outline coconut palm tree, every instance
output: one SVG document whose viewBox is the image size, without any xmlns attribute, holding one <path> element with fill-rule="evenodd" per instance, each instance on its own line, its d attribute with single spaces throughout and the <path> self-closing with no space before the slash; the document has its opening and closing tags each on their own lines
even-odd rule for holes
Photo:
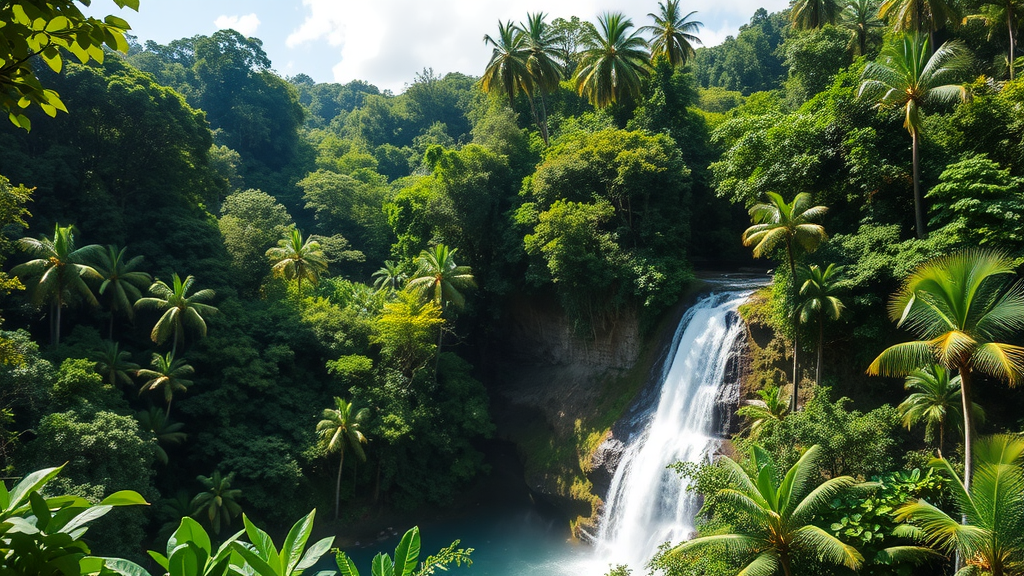
<svg viewBox="0 0 1024 576">
<path fill-rule="evenodd" d="M 136 418 L 139 422 L 141 429 L 147 430 L 153 434 L 155 441 L 155 448 L 158 461 L 166 465 L 169 461 L 168 456 L 162 445 L 169 444 L 178 445 L 187 438 L 187 434 L 181 431 L 184 427 L 183 423 L 171 421 L 164 411 L 154 406 L 147 411 L 141 411 L 137 413 Z"/>
<path fill-rule="evenodd" d="M 214 534 L 220 534 L 221 525 L 230 525 L 232 519 L 238 516 L 241 512 L 241 507 L 238 503 L 242 490 L 229 488 L 235 474 L 233 472 L 223 477 L 219 471 L 215 471 L 210 477 L 200 475 L 196 478 L 207 489 L 194 497 L 191 504 L 193 517 L 205 516 L 209 520 Z"/>
<path fill-rule="evenodd" d="M 292 228 L 288 236 L 279 240 L 278 246 L 267 250 L 266 255 L 273 265 L 272 270 L 273 275 L 288 280 L 296 280 L 298 296 L 301 300 L 302 293 L 301 288 L 303 279 L 309 280 L 314 285 L 318 283 L 320 276 L 327 272 L 328 266 L 321 245 L 310 236 L 304 240 L 300 231 Z"/>
<path fill-rule="evenodd" d="M 868 42 L 871 30 L 883 27 L 883 22 L 877 18 L 878 4 L 876 0 L 850 0 L 846 7 L 840 15 L 839 24 L 853 33 L 859 55 L 866 55 Z"/>
<path fill-rule="evenodd" d="M 366 456 L 361 445 L 367 443 L 367 439 L 361 429 L 363 425 L 369 416 L 369 410 L 365 408 L 355 410 L 353 404 L 335 396 L 335 409 L 328 408 L 323 411 L 323 418 L 317 425 L 316 430 L 320 446 L 326 454 L 339 453 L 339 465 L 336 483 L 336 496 L 335 517 L 336 521 L 340 513 L 340 486 L 346 448 L 350 448 L 361 461 L 366 461 Z"/>
<path fill-rule="evenodd" d="M 19 247 L 35 259 L 14 267 L 10 272 L 19 277 L 29 288 L 33 302 L 38 305 L 50 304 L 51 342 L 54 347 L 60 346 L 61 312 L 64 307 L 74 304 L 80 299 L 96 307 L 99 303 L 85 280 L 99 280 L 99 274 L 87 263 L 100 246 L 91 245 L 80 248 L 76 246 L 73 226 L 62 227 L 56 223 L 52 239 L 44 235 L 40 239 L 24 238 L 18 241 Z"/>
<path fill-rule="evenodd" d="M 791 10 L 791 18 L 795 29 L 802 30 L 807 30 L 820 28 L 827 24 L 836 24 L 844 7 L 838 0 L 796 0 L 793 4 Z"/>
<path fill-rule="evenodd" d="M 151 330 L 151 338 L 154 343 L 160 344 L 173 337 L 171 355 L 175 354 L 178 343 L 183 342 L 186 330 L 192 330 L 202 337 L 206 337 L 207 327 L 204 317 L 212 315 L 218 312 L 217 308 L 204 302 L 212 299 L 216 293 L 211 289 L 204 289 L 191 293 L 195 280 L 190 274 L 183 281 L 176 273 L 172 275 L 172 287 L 157 279 L 148 290 L 153 296 L 138 299 L 135 304 L 136 310 L 151 309 L 164 312 Z"/>
<path fill-rule="evenodd" d="M 580 63 L 577 69 L 575 79 L 579 94 L 587 97 L 596 108 L 603 108 L 615 102 L 636 98 L 640 96 L 643 83 L 650 73 L 648 63 L 650 56 L 646 49 L 646 42 L 638 31 L 629 33 L 634 23 L 622 13 L 604 13 L 598 19 L 598 26 L 587 34 L 584 40 L 584 49 L 580 55 Z"/>
<path fill-rule="evenodd" d="M 663 55 L 673 67 L 684 66 L 688 60 L 694 56 L 694 45 L 702 45 L 701 40 L 696 35 L 703 24 L 698 21 L 689 20 L 696 12 L 694 11 L 682 16 L 679 6 L 679 0 L 668 0 L 664 2 L 659 2 L 659 14 L 649 13 L 655 24 L 639 28 L 640 33 L 650 33 L 654 36 L 650 42 L 652 60 Z"/>
<path fill-rule="evenodd" d="M 1024 381 L 1024 347 L 1006 343 L 1018 337 L 1024 326 L 1024 284 L 1009 282 L 1016 269 L 1013 260 L 1000 253 L 982 250 L 968 250 L 926 262 L 917 268 L 893 297 L 889 305 L 889 318 L 916 335 L 919 339 L 895 345 L 883 351 L 869 366 L 868 374 L 903 378 L 921 367 L 936 363 L 949 370 L 957 371 L 961 379 L 961 401 L 965 440 L 965 481 L 969 486 L 973 473 L 974 418 L 972 385 L 976 373 L 984 374 L 1014 386 Z"/>
<path fill-rule="evenodd" d="M 557 90 L 562 79 L 562 65 L 558 46 L 561 41 L 555 29 L 545 21 L 546 14 L 541 12 L 527 14 L 527 22 L 518 26 L 524 39 L 527 55 L 527 70 L 531 78 L 530 84 L 532 88 L 530 95 L 532 109 L 545 146 L 549 144 L 546 109 L 545 94 Z M 539 101 L 540 105 L 539 115 L 534 105 L 534 101 Z"/>
<path fill-rule="evenodd" d="M 465 304 L 465 297 L 463 293 L 466 289 L 475 288 L 476 284 L 470 267 L 457 265 L 454 259 L 457 249 L 449 249 L 445 244 L 439 244 L 431 250 L 423 250 L 417 260 L 418 267 L 413 277 L 407 284 L 407 289 L 425 296 L 433 300 L 444 309 L 450 304 L 461 310 Z"/>
<path fill-rule="evenodd" d="M 407 274 L 403 272 L 401 266 L 390 260 L 386 260 L 383 267 L 371 275 L 375 278 L 374 287 L 379 291 L 386 288 L 392 291 L 397 291 L 402 287 L 407 278 Z"/>
<path fill-rule="evenodd" d="M 696 538 L 675 547 L 671 553 L 695 557 L 708 549 L 723 548 L 745 565 L 740 574 L 772 575 L 781 571 L 786 576 L 793 576 L 792 561 L 797 554 L 817 558 L 824 562 L 857 569 L 864 560 L 859 552 L 812 523 L 816 512 L 828 507 L 833 498 L 856 485 L 858 481 L 848 476 L 835 477 L 816 486 L 820 476 L 816 463 L 822 448 L 816 445 L 809 449 L 783 477 L 770 455 L 756 445 L 751 452 L 751 461 L 754 471 L 750 476 L 735 462 L 728 458 L 721 459 L 734 485 L 719 492 L 719 496 L 731 503 L 747 518 L 740 528 L 731 533 Z"/>
<path fill-rule="evenodd" d="M 925 426 L 925 441 L 932 441 L 938 431 L 938 453 L 941 458 L 944 446 L 945 430 L 949 424 L 960 426 L 962 422 L 959 409 L 961 398 L 960 376 L 951 376 L 951 372 L 941 365 L 934 364 L 911 372 L 907 377 L 904 384 L 905 390 L 913 392 L 897 407 L 908 430 L 913 426 L 922 422 Z M 984 418 L 984 412 L 980 405 L 973 403 L 972 407 L 975 420 L 980 423 Z"/>
<path fill-rule="evenodd" d="M 933 49 L 936 45 L 935 32 L 943 28 L 949 23 L 959 22 L 961 18 L 954 4 L 945 0 L 882 0 L 877 17 L 889 20 L 893 32 L 900 33 L 929 34 Z"/>
<path fill-rule="evenodd" d="M 835 289 L 833 276 L 839 273 L 833 264 L 829 264 L 824 271 L 817 265 L 812 265 L 803 269 L 805 279 L 798 294 L 804 299 L 798 304 L 797 312 L 801 323 L 809 323 L 817 319 L 818 331 L 817 363 L 815 381 L 816 385 L 821 385 L 821 377 L 823 362 L 824 322 L 827 317 L 838 321 L 844 309 L 843 303 L 834 295 Z"/>
<path fill-rule="evenodd" d="M 897 528 L 901 536 L 912 538 L 925 546 L 906 546 L 887 549 L 892 558 L 919 557 L 937 550 L 946 554 L 957 554 L 967 566 L 957 574 L 984 574 L 995 576 L 1021 574 L 1024 566 L 1024 440 L 1020 436 L 999 435 L 979 440 L 974 448 L 977 457 L 977 470 L 969 488 L 965 488 L 968 479 L 961 480 L 946 459 L 933 460 L 931 464 L 951 480 L 950 486 L 962 517 L 956 519 L 924 500 L 908 503 L 898 509 L 896 515 L 897 521 L 910 522 Z"/>
<path fill-rule="evenodd" d="M 148 391 L 161 391 L 167 404 L 166 417 L 169 418 L 173 397 L 176 392 L 184 393 L 194 383 L 184 377 L 194 373 L 193 367 L 183 360 L 174 356 L 174 351 L 162 356 L 154 352 L 151 365 L 154 369 L 141 369 L 136 372 L 139 377 L 147 378 L 146 383 L 140 388 L 140 395 Z"/>
<path fill-rule="evenodd" d="M 978 14 L 967 16 L 971 19 L 980 19 L 986 22 L 990 28 L 990 39 L 993 30 L 1005 27 L 1008 34 L 1009 48 L 1007 61 L 1010 81 L 1014 80 L 1015 76 L 1016 42 L 1017 26 L 1024 11 L 1024 4 L 1019 0 L 983 0 L 980 4 L 980 10 Z"/>
<path fill-rule="evenodd" d="M 118 342 L 104 341 L 100 349 L 94 352 L 93 359 L 96 363 L 94 367 L 95 371 L 104 376 L 105 381 L 110 385 L 115 386 L 120 383 L 130 387 L 134 383 L 130 375 L 138 371 L 139 365 L 130 361 L 131 354 L 127 351 L 120 350 Z"/>
<path fill-rule="evenodd" d="M 748 400 L 738 409 L 737 414 L 746 419 L 749 437 L 756 439 L 762 431 L 781 421 L 786 417 L 788 410 L 788 405 L 782 394 L 782 388 L 775 386 L 769 386 L 756 392 L 761 399 Z"/>
<path fill-rule="evenodd" d="M 487 93 L 501 92 L 507 95 L 510 107 L 514 102 L 514 97 L 520 90 L 532 94 L 532 79 L 527 62 L 531 54 L 523 31 L 511 21 L 503 23 L 499 20 L 498 25 L 499 33 L 495 39 L 486 34 L 483 39 L 485 44 L 492 46 L 492 56 L 480 80 L 482 90 Z"/>
<path fill-rule="evenodd" d="M 858 97 L 872 100 L 878 108 L 902 108 L 904 112 L 904 125 L 912 139 L 912 166 L 916 232 L 919 239 L 926 236 L 925 219 L 926 214 L 920 182 L 919 157 L 919 145 L 923 123 L 922 108 L 929 105 L 962 101 L 966 98 L 966 88 L 958 82 L 967 66 L 966 48 L 958 41 L 947 42 L 932 54 L 929 48 L 929 40 L 926 36 L 914 33 L 903 36 L 882 50 L 882 60 L 868 63 L 863 72 Z"/>
<path fill-rule="evenodd" d="M 95 250 L 93 267 L 103 279 L 98 292 L 109 301 L 110 317 L 108 338 L 113 340 L 113 332 L 114 316 L 116 312 L 122 312 L 131 320 L 134 315 L 134 304 L 142 295 L 142 290 L 151 285 L 152 279 L 148 273 L 138 270 L 143 260 L 142 256 L 127 258 L 126 254 L 127 248 L 119 248 L 113 245 L 109 245 L 102 249 Z"/>
<path fill-rule="evenodd" d="M 780 245 L 785 247 L 792 288 L 792 302 L 797 302 L 797 279 L 795 261 L 795 252 L 798 248 L 808 253 L 814 252 L 820 243 L 828 238 L 823 226 L 813 222 L 823 216 L 827 211 L 826 206 L 812 206 L 811 194 L 803 193 L 797 194 L 791 203 L 787 203 L 778 193 L 767 192 L 768 202 L 754 205 L 749 210 L 753 224 L 741 235 L 744 246 L 753 246 L 753 254 L 755 258 L 770 256 Z M 794 330 L 792 394 L 790 410 L 795 412 L 797 408 L 799 380 L 798 369 L 798 353 L 799 343 L 796 330 Z"/>
</svg>

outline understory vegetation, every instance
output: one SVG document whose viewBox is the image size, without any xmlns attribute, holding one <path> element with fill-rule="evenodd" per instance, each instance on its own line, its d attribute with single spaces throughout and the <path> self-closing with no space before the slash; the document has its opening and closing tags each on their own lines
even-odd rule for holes
<svg viewBox="0 0 1024 576">
<path fill-rule="evenodd" d="M 501 396 L 495 366 L 517 308 L 554 309 L 566 340 L 588 344 L 629 319 L 642 341 L 694 287 L 697 269 L 772 268 L 773 282 L 743 306 L 750 351 L 741 429 L 715 464 L 679 465 L 680 480 L 705 497 L 695 540 L 667 544 L 649 567 L 671 576 L 735 574 L 1023 574 L 1024 452 L 1019 384 L 1024 378 L 1024 286 L 1016 278 L 1024 262 L 1024 88 L 1014 44 L 1024 5 L 983 0 L 798 0 L 781 12 L 758 11 L 719 46 L 699 47 L 700 24 L 674 0 L 659 3 L 648 26 L 611 11 L 591 22 L 529 14 L 484 36 L 492 57 L 486 69 L 440 75 L 426 68 L 398 95 L 358 79 L 345 84 L 278 75 L 259 41 L 230 29 L 161 44 L 135 41 L 122 19 L 84 17 L 74 1 L 17 0 L 0 6 L 0 105 L 10 119 L 0 137 L 0 472 L 22 483 L 0 484 L 0 567 L 19 574 L 177 573 L 194 563 L 203 573 L 296 574 L 312 566 L 333 544 L 324 539 L 303 552 L 315 515 L 333 531 L 387 512 L 424 513 L 454 504 L 488 471 L 486 454 Z M 570 494 L 596 517 L 602 504 L 587 476 L 590 456 L 629 400 L 620 390 L 601 389 L 601 416 L 576 425 L 570 444 L 553 448 L 533 431 L 520 456 L 550 464 Z M 457 543 L 418 563 L 419 533 L 410 530 L 392 557 L 374 560 L 374 576 L 428 574 L 469 560 Z M 642 381 L 630 373 L 615 381 L 632 396 Z M 288 537 L 280 550 L 257 523 Z M 340 573 L 359 573 L 341 553 Z"/>
</svg>

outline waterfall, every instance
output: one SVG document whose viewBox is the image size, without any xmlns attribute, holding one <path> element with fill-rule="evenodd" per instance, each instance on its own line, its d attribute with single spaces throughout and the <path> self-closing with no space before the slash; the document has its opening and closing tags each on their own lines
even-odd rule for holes
<svg viewBox="0 0 1024 576">
<path fill-rule="evenodd" d="M 749 290 L 713 293 L 698 302 L 682 317 L 664 367 L 658 399 L 648 413 L 641 432 L 628 439 L 607 495 L 597 538 L 597 555 L 609 564 L 627 564 L 636 573 L 644 573 L 646 563 L 665 541 L 677 543 L 692 536 L 694 517 L 700 506 L 698 498 L 687 491 L 679 475 L 666 467 L 675 462 L 698 462 L 708 459 L 716 445 L 714 425 L 716 400 L 722 385 L 731 351 L 744 330 L 736 311 L 749 295 Z"/>
</svg>

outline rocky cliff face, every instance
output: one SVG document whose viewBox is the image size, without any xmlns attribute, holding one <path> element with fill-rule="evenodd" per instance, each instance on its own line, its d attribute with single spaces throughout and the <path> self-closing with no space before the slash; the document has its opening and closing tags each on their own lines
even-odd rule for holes
<svg viewBox="0 0 1024 576">
<path fill-rule="evenodd" d="M 685 311 L 708 287 L 696 285 L 689 296 L 666 314 L 657 328 L 642 336 L 636 314 L 627 310 L 599 325 L 587 339 L 576 334 L 555 301 L 520 300 L 510 307 L 499 340 L 501 355 L 489 383 L 494 401 L 492 408 L 499 436 L 516 444 L 525 467 L 526 484 L 536 496 L 545 499 L 576 520 L 574 526 L 578 535 L 584 536 L 594 525 L 625 446 L 634 435 L 642 431 L 648 412 L 658 397 L 663 370 L 677 325 Z M 719 394 L 716 427 L 724 439 L 738 430 L 735 411 L 741 397 L 741 385 L 749 371 L 745 336 L 735 344 L 728 369 L 727 384 Z"/>
</svg>

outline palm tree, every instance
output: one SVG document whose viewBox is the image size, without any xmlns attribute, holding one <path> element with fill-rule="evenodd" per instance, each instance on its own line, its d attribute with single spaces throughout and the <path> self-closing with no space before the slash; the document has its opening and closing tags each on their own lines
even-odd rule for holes
<svg viewBox="0 0 1024 576">
<path fill-rule="evenodd" d="M 402 271 L 401 266 L 390 260 L 386 260 L 383 267 L 371 275 L 375 278 L 374 283 L 374 287 L 379 291 L 387 288 L 392 291 L 397 291 L 404 283 L 408 276 Z"/>
<path fill-rule="evenodd" d="M 647 14 L 654 20 L 655 24 L 640 28 L 638 32 L 654 34 L 650 43 L 652 60 L 663 55 L 673 67 L 683 66 L 695 54 L 693 46 L 703 44 L 696 34 L 703 25 L 701 22 L 688 20 L 697 12 L 693 11 L 683 17 L 679 8 L 679 0 L 669 0 L 659 3 L 660 12 Z"/>
<path fill-rule="evenodd" d="M 95 371 L 105 377 L 105 381 L 114 387 L 119 383 L 129 386 L 134 384 L 130 374 L 138 370 L 139 365 L 130 361 L 131 354 L 127 351 L 120 350 L 118 342 L 104 341 L 101 348 L 94 352 L 93 359 L 96 363 L 94 367 Z"/>
<path fill-rule="evenodd" d="M 755 258 L 768 256 L 781 245 L 785 246 L 793 292 L 792 297 L 794 304 L 797 300 L 797 281 L 794 250 L 798 247 L 809 253 L 814 252 L 820 243 L 828 238 L 823 226 L 812 222 L 827 213 L 827 206 L 811 206 L 812 200 L 810 194 L 804 193 L 797 194 L 791 203 L 786 203 L 782 196 L 773 192 L 767 192 L 768 202 L 754 205 L 749 210 L 754 225 L 750 227 L 743 233 L 742 240 L 745 246 L 753 246 L 753 254 Z M 798 377 L 798 344 L 797 330 L 794 330 L 792 395 L 790 409 L 795 412 L 797 408 L 799 382 Z"/>
<path fill-rule="evenodd" d="M 161 463 L 166 465 L 169 461 L 168 455 L 161 444 L 179 444 L 187 438 L 187 434 L 181 431 L 185 427 L 183 423 L 170 421 L 165 412 L 156 407 L 150 407 L 148 411 L 139 411 L 136 417 L 142 429 L 147 430 L 152 433 L 155 439 L 156 456 Z"/>
<path fill-rule="evenodd" d="M 809 449 L 783 477 L 769 454 L 758 446 L 753 447 L 751 457 L 754 473 L 750 476 L 735 462 L 727 457 L 722 459 L 734 486 L 720 491 L 719 496 L 733 505 L 747 518 L 734 533 L 700 537 L 678 545 L 672 550 L 673 554 L 698 555 L 709 548 L 723 547 L 747 565 L 739 573 L 769 575 L 782 571 L 785 576 L 792 576 L 792 561 L 795 555 L 804 555 L 856 570 L 864 560 L 858 551 L 812 523 L 815 512 L 827 507 L 833 498 L 857 484 L 856 480 L 848 476 L 832 478 L 814 487 L 819 474 L 816 462 L 821 453 L 821 446 L 815 445 Z"/>
<path fill-rule="evenodd" d="M 231 520 L 241 514 L 241 507 L 237 501 L 241 495 L 241 490 L 229 488 L 235 473 L 230 473 L 223 477 L 219 471 L 215 471 L 211 477 L 199 475 L 196 479 L 203 484 L 206 490 L 196 495 L 193 499 L 191 504 L 193 517 L 197 517 L 204 513 L 211 524 L 214 534 L 220 534 L 221 524 L 230 525 Z"/>
<path fill-rule="evenodd" d="M 194 383 L 184 377 L 194 373 L 193 367 L 183 360 L 174 357 L 174 352 L 170 352 L 163 356 L 154 353 L 152 360 L 153 369 L 139 369 L 136 375 L 148 379 L 140 390 L 140 395 L 148 391 L 162 391 L 167 404 L 166 417 L 169 418 L 172 400 L 176 392 L 184 393 Z"/>
<path fill-rule="evenodd" d="M 836 0 L 797 0 L 792 4 L 791 17 L 794 28 L 801 30 L 817 29 L 827 24 L 833 24 L 837 22 L 844 7 Z"/>
<path fill-rule="evenodd" d="M 423 250 L 417 260 L 418 267 L 413 277 L 406 286 L 408 290 L 428 296 L 444 309 L 449 304 L 454 305 L 456 309 L 462 309 L 465 304 L 464 290 L 471 288 L 476 288 L 476 284 L 470 267 L 457 265 L 454 259 L 457 249 L 449 249 L 445 244 L 439 244 L 431 250 Z"/>
<path fill-rule="evenodd" d="M 153 342 L 161 344 L 173 336 L 171 355 L 175 354 L 179 341 L 183 343 L 186 329 L 192 330 L 198 333 L 200 337 L 206 337 L 207 327 L 204 317 L 218 313 L 217 307 L 203 303 L 215 297 L 215 292 L 211 289 L 203 289 L 190 294 L 195 281 L 194 277 L 190 275 L 183 280 L 175 272 L 172 276 L 172 287 L 157 279 L 148 290 L 154 297 L 140 298 L 135 304 L 136 309 L 153 309 L 164 312 L 152 329 L 151 336 Z"/>
<path fill-rule="evenodd" d="M 786 417 L 788 410 L 787 402 L 783 398 L 781 387 L 769 386 L 756 392 L 761 399 L 747 400 L 743 406 L 738 409 L 737 414 L 747 420 L 749 437 L 756 439 L 762 431 L 776 423 L 781 421 Z"/>
<path fill-rule="evenodd" d="M 524 38 L 527 55 L 526 66 L 531 79 L 530 101 L 545 146 L 549 144 L 549 138 L 544 94 L 556 90 L 562 79 L 562 65 L 558 46 L 560 39 L 555 30 L 545 22 L 546 13 L 541 12 L 527 14 L 527 21 L 525 25 L 520 23 L 518 27 Z M 540 101 L 540 112 L 539 117 L 533 104 L 535 99 Z"/>
<path fill-rule="evenodd" d="M 911 33 L 918 34 L 927 33 L 931 38 L 931 46 L 936 46 L 935 37 L 935 32 L 945 27 L 948 22 L 959 22 L 960 17 L 954 5 L 946 0 L 883 0 L 878 13 L 879 19 L 889 19 L 893 33 Z"/>
<path fill-rule="evenodd" d="M 833 276 L 838 273 L 838 269 L 833 264 L 829 264 L 823 272 L 818 265 L 812 265 L 804 269 L 804 275 L 806 279 L 800 289 L 799 293 L 804 299 L 798 306 L 799 319 L 801 323 L 808 323 L 817 318 L 819 331 L 815 383 L 820 386 L 823 361 L 824 321 L 827 316 L 833 320 L 838 320 L 844 309 L 844 305 L 834 294 Z"/>
<path fill-rule="evenodd" d="M 925 441 L 934 440 L 936 429 L 938 433 L 938 455 L 942 457 L 946 424 L 960 425 L 962 421 L 959 410 L 961 393 L 960 376 L 951 376 L 950 371 L 940 365 L 934 364 L 911 372 L 905 380 L 905 390 L 913 392 L 897 407 L 908 430 L 918 423 L 925 423 Z M 980 405 L 973 403 L 972 407 L 975 419 L 980 422 L 984 419 L 984 412 Z"/>
<path fill-rule="evenodd" d="M 972 385 L 975 372 L 1006 381 L 1013 387 L 1024 380 L 1024 347 L 1008 344 L 1004 339 L 1016 339 L 1024 326 L 1024 283 L 1010 284 L 1008 277 L 1016 272 L 1013 260 L 1000 253 L 981 250 L 970 250 L 931 260 L 919 266 L 893 297 L 889 306 L 889 316 L 900 327 L 905 327 L 921 339 L 895 345 L 883 351 L 869 366 L 868 373 L 874 375 L 904 377 L 921 367 L 936 363 L 949 370 L 957 370 L 961 379 L 961 396 L 965 441 L 965 480 L 968 490 L 973 471 L 974 419 Z"/>
<path fill-rule="evenodd" d="M 98 294 L 107 296 L 110 304 L 110 318 L 108 339 L 113 340 L 113 328 L 115 312 L 119 311 L 125 313 L 129 319 L 133 318 L 134 310 L 133 305 L 142 295 L 141 291 L 152 283 L 152 279 L 149 274 L 138 270 L 143 260 L 143 256 L 136 256 L 129 259 L 125 255 L 127 248 L 119 248 L 113 245 L 108 245 L 103 249 L 95 250 L 94 268 L 103 279 Z"/>
<path fill-rule="evenodd" d="M 323 411 L 323 418 L 317 425 L 316 429 L 320 446 L 327 454 L 338 452 L 340 457 L 336 486 L 335 520 L 339 519 L 340 509 L 340 483 L 346 448 L 350 447 L 361 461 L 365 461 L 366 457 L 361 445 L 367 443 L 367 438 L 360 429 L 369 416 L 369 411 L 365 408 L 356 411 L 351 403 L 335 396 L 335 409 L 328 408 Z"/>
<path fill-rule="evenodd" d="M 1024 11 L 1024 6 L 1020 5 L 1020 0 L 982 0 L 981 5 L 981 13 L 967 18 L 980 18 L 993 28 L 1002 27 L 1004 22 L 1008 33 L 1009 49 L 1007 63 L 1011 82 L 1015 77 L 1015 68 L 1014 64 L 1016 48 L 1016 40 L 1017 24 L 1021 15 Z"/>
<path fill-rule="evenodd" d="M 598 18 L 598 29 L 590 30 L 584 40 L 585 48 L 581 53 L 575 79 L 579 95 L 585 95 L 595 107 L 602 108 L 619 101 L 640 97 L 643 82 L 650 74 L 648 63 L 650 57 L 645 47 L 646 41 L 639 35 L 639 31 L 628 33 L 633 26 L 633 22 L 622 13 L 605 13 Z"/>
<path fill-rule="evenodd" d="M 847 6 L 840 15 L 839 21 L 841 26 L 853 32 L 858 50 L 858 55 L 867 55 L 867 45 L 871 29 L 883 27 L 883 22 L 877 18 L 877 0 L 850 0 Z"/>
<path fill-rule="evenodd" d="M 869 62 L 862 73 L 862 82 L 857 96 L 872 99 L 878 108 L 903 108 L 905 113 L 904 126 L 912 137 L 912 162 L 916 231 L 918 239 L 926 237 L 925 211 L 920 183 L 919 158 L 919 142 L 923 125 L 922 106 L 960 101 L 966 98 L 966 88 L 955 82 L 965 69 L 967 62 L 965 49 L 959 41 L 948 41 L 932 54 L 929 49 L 929 38 L 916 33 L 906 35 L 886 47 L 882 52 L 883 62 Z"/>
<path fill-rule="evenodd" d="M 287 280 L 296 280 L 298 296 L 301 300 L 301 284 L 303 279 L 309 280 L 313 285 L 317 284 L 321 275 L 327 273 L 328 267 L 320 244 L 310 236 L 304 240 L 300 231 L 292 228 L 288 237 L 279 240 L 278 246 L 267 250 L 266 255 L 272 262 L 272 272 L 274 276 L 283 278 Z"/>
<path fill-rule="evenodd" d="M 98 306 L 98 301 L 86 283 L 86 279 L 100 279 L 99 273 L 87 263 L 99 247 L 95 245 L 76 248 L 73 226 L 62 227 L 56 223 L 52 239 L 44 235 L 40 239 L 24 238 L 18 241 L 18 246 L 36 258 L 12 268 L 11 273 L 18 276 L 30 289 L 33 301 L 38 305 L 50 304 L 51 342 L 54 347 L 60 346 L 61 310 L 81 298 L 91 305 Z"/>
<path fill-rule="evenodd" d="M 1024 461 L 1024 440 L 1020 436 L 996 435 L 979 441 L 975 447 L 978 465 L 974 480 L 969 488 L 965 488 L 967 477 L 962 483 L 950 463 L 944 459 L 933 460 L 931 464 L 952 480 L 951 485 L 961 516 L 959 521 L 924 500 L 909 503 L 897 509 L 897 521 L 911 521 L 897 528 L 903 536 L 908 536 L 928 547 L 905 546 L 886 550 L 895 559 L 925 555 L 935 550 L 948 554 L 956 553 L 966 564 L 966 569 L 957 574 L 989 574 L 993 576 L 1020 574 L 1024 564 Z"/>
<path fill-rule="evenodd" d="M 488 93 L 499 91 L 507 95 L 510 107 L 514 102 L 514 97 L 520 90 L 532 94 L 532 79 L 527 62 L 530 56 L 527 40 L 521 29 L 511 21 L 504 23 L 498 21 L 499 32 L 496 39 L 486 34 L 483 39 L 484 43 L 493 47 L 491 58 L 480 81 L 482 90 Z"/>
</svg>

